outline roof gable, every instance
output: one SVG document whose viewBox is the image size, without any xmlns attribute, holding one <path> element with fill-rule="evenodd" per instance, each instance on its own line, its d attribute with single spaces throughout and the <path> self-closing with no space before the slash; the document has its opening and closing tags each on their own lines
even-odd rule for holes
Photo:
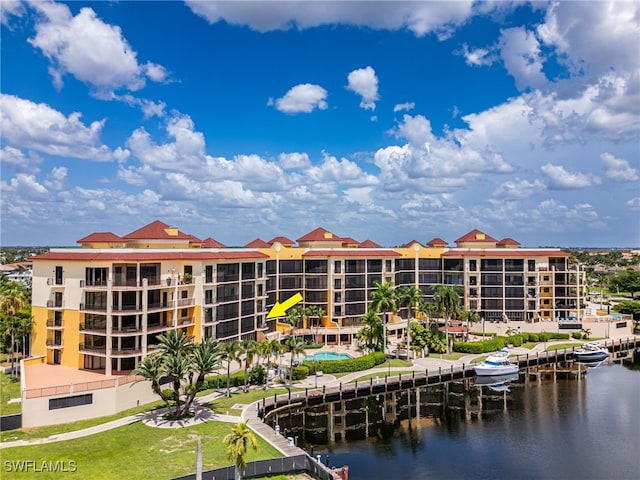
<svg viewBox="0 0 640 480">
<path fill-rule="evenodd" d="M 95 232 L 80 239 L 75 242 L 81 244 L 88 243 L 124 243 L 125 240 L 121 237 L 110 232 Z"/>
<path fill-rule="evenodd" d="M 298 243 L 302 242 L 323 241 L 323 242 L 332 241 L 339 243 L 342 243 L 342 238 L 335 235 L 322 227 L 319 227 L 297 239 Z"/>
<path fill-rule="evenodd" d="M 444 246 L 445 248 L 448 244 L 447 242 L 439 237 L 435 237 L 434 239 L 430 240 L 427 244 L 428 246 L 433 247 L 439 247 Z"/>
<path fill-rule="evenodd" d="M 172 227 L 158 220 L 157 220 L 123 236 L 123 239 L 128 240 L 181 240 L 198 243 L 202 242 L 192 235 L 183 233 L 176 227 Z"/>
<path fill-rule="evenodd" d="M 269 248 L 271 245 L 263 240 L 259 238 L 257 238 L 245 245 L 244 248 Z"/>
<path fill-rule="evenodd" d="M 469 232 L 461 237 L 455 240 L 455 243 L 497 243 L 497 240 L 494 238 L 477 229 L 474 229 Z"/>
<path fill-rule="evenodd" d="M 205 239 L 202 246 L 205 248 L 225 248 L 226 246 L 220 242 L 210 237 L 207 237 L 209 238 Z"/>
<path fill-rule="evenodd" d="M 275 243 L 279 243 L 284 246 L 289 247 L 294 246 L 295 242 L 284 236 L 277 236 L 267 242 L 269 245 L 273 245 Z"/>
</svg>

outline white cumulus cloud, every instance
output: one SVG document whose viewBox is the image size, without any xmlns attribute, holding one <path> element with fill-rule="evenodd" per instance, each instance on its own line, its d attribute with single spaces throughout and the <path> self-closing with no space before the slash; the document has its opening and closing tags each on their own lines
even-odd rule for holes
<svg viewBox="0 0 640 480">
<path fill-rule="evenodd" d="M 379 99 L 378 94 L 378 79 L 374 70 L 370 65 L 365 68 L 359 69 L 353 71 L 348 74 L 348 82 L 347 89 L 352 91 L 362 97 L 360 105 L 361 108 L 369 110 L 375 110 L 376 105 L 375 102 Z"/>
<path fill-rule="evenodd" d="M 308 84 L 300 84 L 293 87 L 282 97 L 275 100 L 270 99 L 268 105 L 275 105 L 276 109 L 285 113 L 309 113 L 316 109 L 324 110 L 328 108 L 326 100 L 328 94 L 326 90 L 320 86 L 306 83 Z"/>
<path fill-rule="evenodd" d="M 567 171 L 563 166 L 547 164 L 540 168 L 541 173 L 547 178 L 547 182 L 550 189 L 564 190 L 571 189 L 579 189 L 600 184 L 601 180 L 597 177 L 592 175 L 577 172 L 573 173 Z"/>
</svg>

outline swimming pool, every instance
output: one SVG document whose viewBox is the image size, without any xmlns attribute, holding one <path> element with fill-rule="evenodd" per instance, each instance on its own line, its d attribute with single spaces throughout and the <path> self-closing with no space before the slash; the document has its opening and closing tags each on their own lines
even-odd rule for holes
<svg viewBox="0 0 640 480">
<path fill-rule="evenodd" d="M 309 356 L 304 357 L 303 361 L 311 361 L 309 362 L 320 361 L 344 360 L 353 358 L 350 355 L 331 352 L 319 352 L 313 354 Z"/>
</svg>

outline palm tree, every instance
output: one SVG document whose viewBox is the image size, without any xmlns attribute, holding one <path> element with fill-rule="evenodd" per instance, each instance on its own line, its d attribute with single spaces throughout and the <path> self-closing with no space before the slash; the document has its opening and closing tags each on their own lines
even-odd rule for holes
<svg viewBox="0 0 640 480">
<path fill-rule="evenodd" d="M 459 307 L 460 301 L 458 294 L 453 286 L 445 285 L 437 285 L 433 287 L 434 291 L 434 295 L 433 299 L 439 312 L 445 316 L 445 327 L 446 349 L 445 353 L 449 353 L 449 341 L 448 328 L 450 320 L 456 313 Z"/>
<path fill-rule="evenodd" d="M 234 361 L 239 361 L 239 357 L 241 349 L 241 342 L 237 340 L 231 340 L 233 341 L 226 342 L 222 344 L 223 359 L 227 362 L 227 390 L 226 395 L 229 399 L 230 395 L 230 374 L 231 363 Z"/>
<path fill-rule="evenodd" d="M 192 352 L 192 356 L 193 368 L 197 374 L 195 383 L 191 386 L 186 398 L 183 414 L 186 414 L 195 398 L 196 394 L 201 388 L 204 383 L 207 374 L 211 373 L 219 368 L 224 354 L 222 344 L 210 338 L 208 338 L 196 345 Z"/>
<path fill-rule="evenodd" d="M 244 469 L 246 467 L 247 453 L 249 447 L 257 452 L 257 440 L 254 433 L 248 427 L 246 423 L 242 422 L 235 425 L 230 433 L 224 437 L 223 442 L 227 447 L 226 453 L 229 460 L 234 461 L 235 467 L 235 479 L 241 480 Z"/>
<path fill-rule="evenodd" d="M 588 340 L 591 335 L 591 329 L 587 328 L 583 328 L 581 331 L 581 332 L 586 340 Z"/>
<path fill-rule="evenodd" d="M 385 333 L 382 321 L 379 314 L 370 309 L 362 318 L 362 320 L 365 325 L 358 333 L 358 340 L 364 344 L 366 350 L 371 351 L 380 351 L 384 342 L 384 337 Z"/>
<path fill-rule="evenodd" d="M 169 397 L 164 394 L 161 388 L 160 381 L 164 376 L 164 362 L 163 357 L 158 351 L 143 358 L 134 371 L 134 374 L 143 377 L 143 379 L 151 382 L 151 387 L 153 392 L 161 397 L 164 402 L 167 409 L 170 409 Z M 141 381 L 140 379 L 135 382 Z"/>
<path fill-rule="evenodd" d="M 402 287 L 396 291 L 399 305 L 408 308 L 407 331 L 407 358 L 410 358 L 410 343 L 411 339 L 410 330 L 410 326 L 411 322 L 414 317 L 414 312 L 417 311 L 418 306 L 423 302 L 423 294 L 421 290 L 414 285 L 407 287 Z"/>
<path fill-rule="evenodd" d="M 305 309 L 300 306 L 295 306 L 289 310 L 287 315 L 284 320 L 285 323 L 290 324 L 292 328 L 291 331 L 291 336 L 295 336 L 295 331 L 300 321 L 305 314 Z"/>
<path fill-rule="evenodd" d="M 242 343 L 242 353 L 244 356 L 244 392 L 247 392 L 248 388 L 248 377 L 247 372 L 249 368 L 253 363 L 254 357 L 258 352 L 257 347 L 257 343 L 253 340 L 244 340 Z"/>
<path fill-rule="evenodd" d="M 388 313 L 391 312 L 395 314 L 397 310 L 397 300 L 393 285 L 392 283 L 388 282 L 381 283 L 380 281 L 375 281 L 374 285 L 376 289 L 371 295 L 370 310 L 384 314 L 384 321 L 383 325 L 385 329 L 388 322 Z M 386 333 L 383 337 L 384 343 L 383 349 L 386 356 Z"/>
<path fill-rule="evenodd" d="M 182 418 L 188 413 L 197 393 L 204 383 L 206 375 L 218 368 L 222 354 L 220 345 L 215 340 L 207 339 L 199 344 L 194 344 L 185 333 L 172 330 L 158 337 L 160 347 L 158 351 L 144 358 L 134 370 L 134 374 L 141 376 L 143 380 L 151 381 L 151 387 L 153 392 L 161 397 L 172 418 Z M 170 395 L 161 390 L 160 381 L 163 377 L 169 379 L 173 388 Z M 175 400 L 175 408 L 172 409 L 170 400 Z M 183 397 L 185 402 L 180 402 Z"/>
<path fill-rule="evenodd" d="M 293 373 L 293 367 L 295 359 L 298 355 L 304 353 L 305 343 L 301 340 L 299 340 L 294 337 L 288 337 L 285 341 L 285 346 L 291 355 L 290 364 L 290 381 L 289 388 L 292 389 Z"/>
<path fill-rule="evenodd" d="M 19 282 L 11 281 L 3 284 L 0 290 L 0 312 L 3 316 L 2 329 L 2 335 L 10 337 L 11 357 L 11 366 L 12 376 L 16 376 L 15 369 L 15 355 L 16 337 L 21 336 L 25 326 L 23 320 L 17 314 L 30 303 L 29 293 Z"/>
<path fill-rule="evenodd" d="M 271 353 L 271 346 L 270 342 L 266 339 L 264 339 L 256 344 L 256 349 L 258 358 L 256 363 L 260 364 L 260 359 L 264 357 L 265 363 L 264 367 L 266 372 L 265 379 L 265 389 L 267 389 L 268 381 L 269 364 L 269 360 Z"/>
</svg>

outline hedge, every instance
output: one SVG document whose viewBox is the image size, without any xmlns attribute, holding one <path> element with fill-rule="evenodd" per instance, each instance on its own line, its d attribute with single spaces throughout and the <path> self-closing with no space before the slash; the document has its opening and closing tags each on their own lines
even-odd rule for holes
<svg viewBox="0 0 640 480">
<path fill-rule="evenodd" d="M 454 342 L 453 349 L 455 352 L 477 354 L 491 352 L 502 349 L 507 345 L 520 346 L 526 342 L 542 342 L 552 340 L 568 340 L 571 334 L 565 333 L 546 332 L 544 333 L 532 333 L 524 332 L 519 334 L 507 337 L 497 336 L 490 339 L 476 342 Z"/>
<path fill-rule="evenodd" d="M 307 367 L 310 374 L 315 374 L 316 370 L 325 373 L 331 374 L 336 373 L 346 373 L 370 369 L 385 362 L 387 358 L 383 352 L 374 352 L 370 354 L 355 358 L 343 360 L 324 360 L 316 362 L 303 361 L 303 366 Z"/>
</svg>

